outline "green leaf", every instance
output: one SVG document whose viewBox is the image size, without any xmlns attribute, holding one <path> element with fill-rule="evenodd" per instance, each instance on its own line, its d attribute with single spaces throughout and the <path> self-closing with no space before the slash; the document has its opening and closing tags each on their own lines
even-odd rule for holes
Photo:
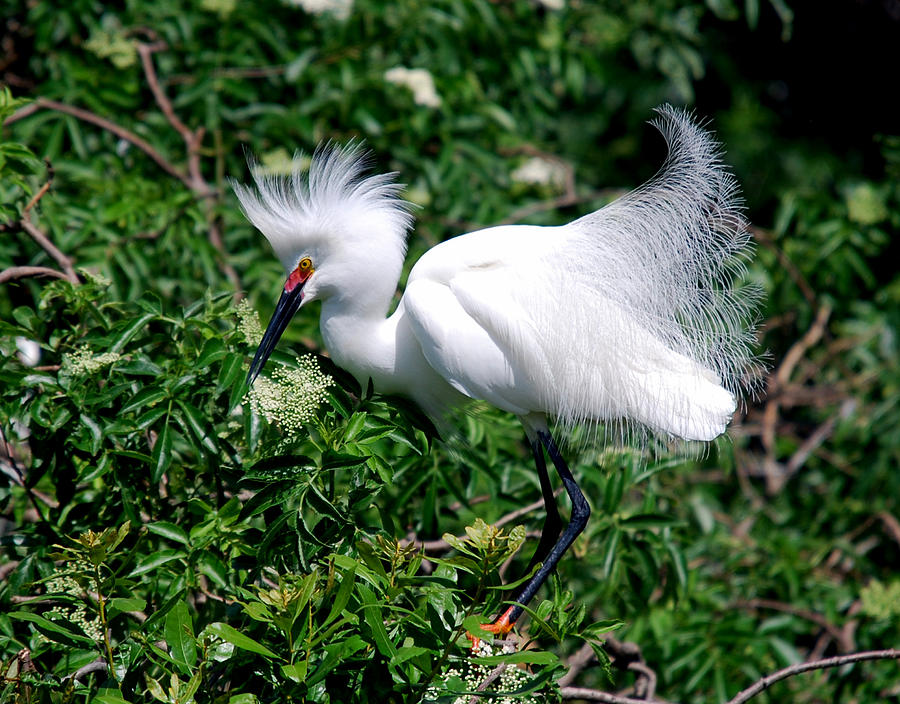
<svg viewBox="0 0 900 704">
<path fill-rule="evenodd" d="M 143 389 L 133 396 L 131 400 L 120 409 L 119 414 L 125 414 L 130 413 L 140 409 L 145 406 L 154 404 L 166 398 L 167 392 L 163 389 L 156 386 L 148 386 Z"/>
<path fill-rule="evenodd" d="M 181 410 L 183 417 L 193 434 L 205 449 L 213 455 L 218 455 L 219 451 L 214 432 L 209 424 L 208 420 L 198 409 L 187 402 L 176 398 L 176 403 Z"/>
<path fill-rule="evenodd" d="M 139 597 L 117 597 L 108 600 L 108 609 L 112 616 L 118 613 L 137 612 L 142 612 L 146 607 L 146 600 Z"/>
<path fill-rule="evenodd" d="M 195 368 L 201 369 L 208 366 L 212 363 L 221 359 L 227 354 L 227 350 L 221 339 L 213 337 L 206 341 L 197 359 L 194 363 Z"/>
<path fill-rule="evenodd" d="M 109 349 L 110 352 L 116 353 L 120 353 L 127 343 L 139 334 L 155 316 L 148 314 L 144 314 L 130 324 L 116 337 L 115 341 Z"/>
<path fill-rule="evenodd" d="M 366 423 L 367 413 L 361 411 L 354 414 L 350 419 L 344 431 L 344 442 L 352 442 L 364 427 Z"/>
<path fill-rule="evenodd" d="M 340 584 L 337 593 L 334 598 L 331 609 L 323 624 L 325 626 L 340 615 L 349 601 L 355 582 L 356 566 L 355 564 L 342 572 Z"/>
<path fill-rule="evenodd" d="M 228 576 L 228 570 L 223 562 L 214 554 L 208 551 L 204 551 L 200 556 L 198 560 L 198 567 L 201 573 L 205 575 L 219 587 L 223 589 L 227 588 Z"/>
<path fill-rule="evenodd" d="M 181 527 L 169 522 L 159 521 L 152 523 L 146 525 L 148 532 L 164 537 L 168 539 L 185 545 L 189 545 L 189 540 L 188 535 Z"/>
<path fill-rule="evenodd" d="M 85 414 L 80 415 L 81 422 L 89 431 L 91 438 L 91 454 L 95 456 L 98 454 L 103 438 L 103 434 L 102 430 L 97 422 Z"/>
<path fill-rule="evenodd" d="M 365 614 L 365 623 L 371 631 L 376 646 L 380 653 L 390 660 L 396 656 L 396 650 L 389 638 L 384 623 L 384 618 L 382 610 L 373 593 L 363 584 L 358 584 L 357 589 L 362 601 Z"/>
<path fill-rule="evenodd" d="M 620 522 L 620 527 L 628 529 L 641 529 L 663 527 L 681 524 L 683 522 L 672 517 L 661 514 L 648 513 L 644 514 L 636 514 L 625 519 Z"/>
<path fill-rule="evenodd" d="M 169 654 L 175 661 L 182 665 L 181 671 L 185 674 L 190 674 L 192 666 L 196 663 L 197 655 L 196 639 L 194 635 L 193 624 L 187 603 L 183 601 L 176 604 L 166 616 L 164 628 L 164 634 L 166 642 L 169 647 Z"/>
<path fill-rule="evenodd" d="M 212 634 L 239 648 L 262 655 L 268 658 L 282 659 L 281 657 L 253 639 L 241 633 L 231 626 L 221 622 L 215 622 L 208 625 L 203 631 L 201 637 L 206 634 Z"/>
<path fill-rule="evenodd" d="M 174 560 L 183 559 L 187 557 L 183 551 L 177 550 L 162 550 L 154 552 L 139 559 L 136 566 L 132 571 L 129 576 L 134 577 L 150 572 L 165 564 Z"/>
<path fill-rule="evenodd" d="M 171 460 L 172 450 L 172 431 L 170 425 L 170 416 L 167 415 L 162 427 L 159 432 L 151 454 L 151 483 L 154 485 L 158 484 L 168 467 Z"/>
<path fill-rule="evenodd" d="M 524 663 L 538 665 L 547 665 L 556 663 L 560 659 L 554 654 L 546 651 L 534 650 L 525 650 L 510 654 L 478 657 L 471 658 L 473 662 L 485 665 L 497 665 L 502 663 L 513 664 Z"/>
<path fill-rule="evenodd" d="M 32 623 L 35 629 L 51 641 L 72 647 L 96 647 L 96 642 L 79 631 L 75 631 L 75 626 L 67 622 L 59 621 L 52 621 L 37 614 L 23 611 L 15 611 L 7 614 L 11 618 Z"/>
<path fill-rule="evenodd" d="M 308 664 L 305 660 L 298 663 L 291 665 L 286 664 L 281 666 L 281 671 L 283 675 L 294 682 L 299 683 L 303 682 L 306 677 L 308 666 Z"/>
</svg>

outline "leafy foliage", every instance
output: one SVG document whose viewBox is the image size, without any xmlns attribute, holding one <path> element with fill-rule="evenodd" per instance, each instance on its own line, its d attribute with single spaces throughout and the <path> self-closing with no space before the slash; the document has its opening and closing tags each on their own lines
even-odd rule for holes
<svg viewBox="0 0 900 704">
<path fill-rule="evenodd" d="M 19 57 L 4 66 L 7 88 L 0 89 L 0 352 L 0 536 L 0 655 L 4 665 L 0 699 L 21 702 L 367 702 L 466 701 L 479 678 L 505 664 L 508 701 L 553 701 L 567 667 L 592 655 L 577 684 L 609 690 L 648 686 L 633 662 L 655 671 L 657 690 L 670 701 L 724 701 L 768 671 L 818 656 L 896 645 L 900 428 L 899 280 L 894 262 L 900 218 L 900 137 L 882 134 L 846 154 L 783 129 L 784 114 L 748 68 L 768 41 L 804 48 L 785 2 L 545 2 L 337 3 L 333 12 L 301 2 L 75 2 L 12 6 L 4 38 Z M 251 305 L 236 302 L 243 288 L 265 317 L 282 273 L 229 197 L 225 176 L 242 177 L 244 144 L 270 169 L 324 139 L 366 138 L 380 169 L 400 170 L 410 199 L 422 206 L 410 254 L 466 229 L 512 219 L 551 224 L 588 211 L 648 176 L 657 161 L 642 122 L 663 101 L 696 104 L 715 124 L 748 194 L 760 251 L 749 272 L 768 292 L 764 343 L 772 357 L 767 400 L 752 401 L 730 437 L 699 458 L 571 444 L 566 454 L 594 509 L 593 519 L 521 625 L 519 650 L 470 659 L 465 631 L 478 634 L 523 577 L 542 511 L 517 512 L 542 496 L 516 421 L 488 408 L 461 419 L 457 434 L 440 441 L 415 407 L 358 387 L 325 357 L 274 355 L 270 381 L 309 379 L 306 415 L 269 414 L 247 399 L 244 377 L 255 343 Z M 873 662 L 779 684 L 757 701 L 890 700 L 897 695 L 896 665 Z M 281 348 L 320 350 L 315 315 L 303 309 Z M 418 92 L 396 67 L 428 70 L 434 94 Z"/>
</svg>

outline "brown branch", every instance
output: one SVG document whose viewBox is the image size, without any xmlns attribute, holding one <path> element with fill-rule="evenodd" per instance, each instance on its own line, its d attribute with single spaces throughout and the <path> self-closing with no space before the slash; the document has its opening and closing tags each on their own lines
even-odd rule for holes
<svg viewBox="0 0 900 704">
<path fill-rule="evenodd" d="M 480 692 L 485 692 L 490 685 L 499 678 L 499 677 L 507 667 L 507 663 L 501 663 L 491 671 L 483 681 L 478 686 L 475 691 Z M 468 704 L 477 704 L 481 698 L 476 694 L 472 694 L 467 703 Z"/>
<path fill-rule="evenodd" d="M 18 224 L 36 242 L 60 265 L 64 273 L 64 278 L 75 284 L 79 284 L 79 279 L 74 269 L 72 260 L 54 245 L 47 235 L 46 235 L 28 219 L 27 214 Z"/>
<path fill-rule="evenodd" d="M 816 298 L 815 293 L 811 286 L 803 275 L 786 254 L 781 247 L 775 243 L 775 239 L 772 233 L 766 230 L 752 225 L 749 229 L 754 238 L 764 246 L 774 252 L 775 256 L 798 288 L 803 296 L 810 305 L 814 307 L 816 304 Z"/>
<path fill-rule="evenodd" d="M 877 515 L 884 525 L 886 530 L 897 544 L 900 545 L 900 521 L 887 511 L 880 511 Z"/>
<path fill-rule="evenodd" d="M 208 238 L 221 257 L 220 268 L 238 293 L 241 288 L 241 283 L 236 271 L 228 262 L 220 226 L 214 213 L 212 205 L 209 200 L 217 191 L 207 183 L 202 173 L 201 156 L 202 141 L 205 135 L 205 128 L 201 126 L 192 131 L 176 114 L 173 105 L 161 87 L 152 57 L 153 53 L 168 48 L 163 41 L 148 43 L 137 42 L 136 46 L 148 84 L 157 104 L 172 127 L 177 131 L 184 141 L 187 157 L 187 185 L 204 203 L 209 228 Z"/>
<path fill-rule="evenodd" d="M 578 651 L 567 659 L 566 663 L 569 667 L 569 671 L 559 679 L 557 683 L 561 688 L 570 685 L 585 668 L 594 660 L 595 656 L 593 649 L 590 643 L 585 642 Z"/>
<path fill-rule="evenodd" d="M 71 116 L 99 127 L 132 144 L 142 151 L 161 167 L 164 171 L 189 187 L 191 186 L 186 176 L 182 174 L 150 144 L 134 133 L 90 111 L 57 101 L 39 97 L 32 103 L 18 111 L 5 120 L 7 125 L 24 118 L 41 109 L 50 109 Z"/>
<path fill-rule="evenodd" d="M 635 698 L 628 696 L 619 695 L 588 688 L 580 687 L 573 687 L 569 686 L 560 688 L 560 694 L 564 700 L 579 699 L 590 701 L 602 702 L 606 704 L 670 704 L 664 700 Z"/>
<path fill-rule="evenodd" d="M 769 398 L 763 413 L 761 440 L 766 452 L 765 461 L 767 472 L 767 491 L 771 494 L 777 492 L 783 485 L 786 479 L 778 464 L 775 452 L 775 440 L 780 404 L 779 393 L 787 384 L 794 369 L 810 348 L 817 344 L 824 334 L 832 309 L 828 303 L 823 303 L 818 310 L 814 321 L 805 334 L 791 346 L 779 366 L 769 378 Z"/>
<path fill-rule="evenodd" d="M 900 659 L 900 648 L 875 651 L 867 651 L 801 663 L 784 668 L 772 674 L 763 677 L 730 700 L 727 704 L 743 704 L 777 682 L 795 675 L 814 670 L 838 667 L 852 663 L 873 660 Z"/>
<path fill-rule="evenodd" d="M 190 144 L 195 142 L 197 135 L 184 124 L 177 115 L 171 102 L 162 90 L 152 59 L 152 54 L 158 51 L 167 49 L 167 45 L 161 41 L 150 43 L 136 42 L 135 46 L 140 58 L 149 87 L 157 104 L 172 127 L 181 135 L 185 142 Z"/>
<path fill-rule="evenodd" d="M 40 266 L 14 266 L 6 269 L 0 272 L 0 284 L 17 279 L 38 276 L 48 276 L 57 278 L 68 279 L 68 276 L 64 273 L 51 268 Z"/>
<path fill-rule="evenodd" d="M 64 680 L 79 680 L 86 675 L 97 672 L 106 672 L 108 668 L 108 665 L 105 659 L 99 658 L 83 666 L 70 675 L 64 678 Z"/>
<path fill-rule="evenodd" d="M 204 205 L 208 224 L 208 239 L 220 255 L 220 268 L 236 291 L 240 291 L 241 283 L 238 274 L 228 261 L 221 229 L 209 200 L 217 193 L 207 182 L 202 175 L 201 150 L 205 127 L 200 127 L 192 131 L 175 113 L 173 105 L 162 89 L 152 59 L 152 54 L 167 47 L 164 42 L 156 41 L 151 43 L 136 42 L 136 47 L 141 60 L 147 82 L 157 104 L 169 123 L 183 139 L 186 148 L 187 172 L 183 173 L 147 142 L 132 132 L 87 110 L 44 98 L 37 98 L 32 104 L 21 109 L 8 118 L 4 124 L 9 124 L 28 116 L 43 108 L 52 109 L 97 126 L 136 146 L 154 161 L 168 174 L 177 179 L 195 194 Z"/>
<path fill-rule="evenodd" d="M 770 675 L 764 676 L 730 700 L 727 704 L 743 704 L 770 687 L 777 682 L 802 673 L 820 669 L 832 668 L 854 663 L 873 660 L 900 659 L 900 648 L 876 651 L 866 651 L 801 663 L 781 669 Z M 613 694 L 593 689 L 567 686 L 560 689 L 563 700 L 578 699 L 600 702 L 607 704 L 669 704 L 663 700 L 652 698 L 645 699 Z"/>
</svg>

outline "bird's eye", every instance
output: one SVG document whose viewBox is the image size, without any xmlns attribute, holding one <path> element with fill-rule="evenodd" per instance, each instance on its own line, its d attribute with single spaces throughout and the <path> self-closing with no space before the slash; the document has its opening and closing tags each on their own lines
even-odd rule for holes
<svg viewBox="0 0 900 704">
<path fill-rule="evenodd" d="M 298 268 L 302 271 L 309 271 L 312 267 L 312 262 L 310 258 L 306 257 L 301 259 L 299 263 Z"/>
</svg>

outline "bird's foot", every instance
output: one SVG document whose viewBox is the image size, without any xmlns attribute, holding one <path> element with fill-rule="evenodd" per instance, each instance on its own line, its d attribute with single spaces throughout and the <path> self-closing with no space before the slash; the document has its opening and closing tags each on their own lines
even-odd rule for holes
<svg viewBox="0 0 900 704">
<path fill-rule="evenodd" d="M 501 638 L 505 637 L 512 629 L 514 625 L 514 621 L 511 617 L 515 607 L 510 607 L 492 623 L 481 625 L 482 629 L 493 633 L 497 636 Z M 473 655 L 477 655 L 482 647 L 482 639 L 468 632 L 467 636 L 471 641 L 471 651 Z"/>
</svg>

